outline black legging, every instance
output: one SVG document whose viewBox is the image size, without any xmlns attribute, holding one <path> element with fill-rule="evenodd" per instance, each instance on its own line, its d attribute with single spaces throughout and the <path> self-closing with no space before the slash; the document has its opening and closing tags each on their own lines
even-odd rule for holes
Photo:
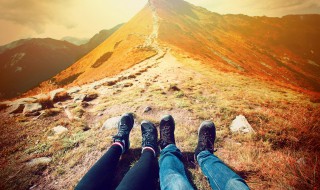
<svg viewBox="0 0 320 190">
<path fill-rule="evenodd" d="M 120 146 L 116 145 L 112 145 L 109 149 L 92 167 L 85 175 L 78 184 L 75 189 L 78 190 L 107 190 L 112 189 L 112 185 L 113 179 L 115 175 L 116 169 L 122 150 Z M 157 159 L 154 154 L 151 150 L 146 149 L 142 154 L 138 162 L 129 170 L 120 183 L 116 189 L 119 190 L 127 190 L 156 189 L 156 182 L 158 178 L 159 168 Z"/>
</svg>

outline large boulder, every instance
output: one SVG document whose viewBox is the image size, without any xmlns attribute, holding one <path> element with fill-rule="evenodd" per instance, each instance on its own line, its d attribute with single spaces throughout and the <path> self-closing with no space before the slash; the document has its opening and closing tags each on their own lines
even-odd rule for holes
<svg viewBox="0 0 320 190">
<path fill-rule="evenodd" d="M 42 105 L 39 103 L 33 103 L 31 104 L 26 104 L 23 110 L 23 114 L 26 116 L 35 116 L 40 114 L 39 111 L 42 110 Z"/>
<path fill-rule="evenodd" d="M 236 119 L 233 120 L 231 126 L 230 124 L 230 129 L 232 133 L 255 133 L 254 129 L 251 126 L 247 120 L 243 115 L 236 116 Z"/>
</svg>

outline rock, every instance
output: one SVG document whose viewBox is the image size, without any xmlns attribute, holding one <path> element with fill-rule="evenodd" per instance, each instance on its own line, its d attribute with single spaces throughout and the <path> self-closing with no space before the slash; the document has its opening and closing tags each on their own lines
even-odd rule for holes
<svg viewBox="0 0 320 190">
<path fill-rule="evenodd" d="M 78 94 L 74 96 L 73 102 L 83 102 L 86 96 L 87 95 L 82 94 Z"/>
<path fill-rule="evenodd" d="M 33 103 L 35 103 L 37 100 L 38 99 L 34 97 L 30 97 L 28 98 L 24 98 L 18 99 L 14 101 L 13 102 L 13 103 L 18 104 Z"/>
<path fill-rule="evenodd" d="M 180 87 L 179 89 L 176 85 L 170 84 L 169 89 L 167 90 L 172 91 L 180 91 Z"/>
<path fill-rule="evenodd" d="M 246 118 L 242 115 L 240 115 L 236 117 L 237 118 L 233 120 L 231 126 L 230 124 L 230 129 L 232 133 L 253 133 L 255 132 L 251 126 L 248 122 Z"/>
<path fill-rule="evenodd" d="M 103 124 L 102 129 L 110 129 L 117 128 L 118 126 L 118 124 L 121 118 L 121 116 L 117 117 L 114 117 L 106 120 Z"/>
<path fill-rule="evenodd" d="M 124 84 L 123 83 L 123 87 L 129 87 L 133 86 L 133 83 L 128 82 Z"/>
<path fill-rule="evenodd" d="M 152 108 L 148 106 L 144 109 L 144 113 L 146 113 L 152 110 Z"/>
<path fill-rule="evenodd" d="M 73 87 L 68 90 L 67 91 L 68 94 L 71 95 L 80 91 L 82 89 L 78 86 L 74 86 L 76 87 Z"/>
<path fill-rule="evenodd" d="M 48 165 L 52 160 L 52 158 L 46 157 L 39 157 L 41 158 L 36 158 L 29 161 L 29 163 L 28 161 L 26 165 L 32 167 L 32 166 L 41 165 Z"/>
<path fill-rule="evenodd" d="M 55 135 L 59 135 L 63 133 L 68 131 L 69 130 L 65 127 L 60 125 L 56 127 L 55 127 L 52 129 L 55 134 Z"/>
<path fill-rule="evenodd" d="M 96 93 L 88 93 L 90 94 L 86 94 L 84 100 L 84 101 L 88 101 L 86 102 L 91 101 L 97 98 L 98 96 L 98 94 Z"/>
<path fill-rule="evenodd" d="M 23 104 L 13 104 L 8 108 L 7 113 L 9 114 L 22 113 L 25 107 L 25 105 Z"/>
<path fill-rule="evenodd" d="M 93 100 L 97 98 L 98 96 L 98 94 L 96 93 L 91 93 L 87 94 L 79 94 L 74 96 L 73 102 L 82 102 L 84 101 L 88 102 Z"/>
<path fill-rule="evenodd" d="M 1 102 L 0 105 L 0 111 L 3 110 L 7 109 L 9 106 L 10 105 L 4 102 Z"/>
<path fill-rule="evenodd" d="M 35 116 L 41 114 L 38 111 L 42 110 L 42 105 L 39 103 L 33 103 L 31 104 L 26 104 L 23 110 L 23 114 L 26 116 Z"/>
<path fill-rule="evenodd" d="M 62 88 L 54 90 L 49 93 L 50 95 L 50 97 L 51 101 L 55 102 L 64 101 L 70 98 L 69 94 L 66 92 L 64 88 Z"/>
</svg>

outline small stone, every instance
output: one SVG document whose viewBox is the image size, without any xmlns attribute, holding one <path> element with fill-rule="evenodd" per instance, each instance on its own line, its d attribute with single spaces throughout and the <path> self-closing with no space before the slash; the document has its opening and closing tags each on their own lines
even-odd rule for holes
<svg viewBox="0 0 320 190">
<path fill-rule="evenodd" d="M 95 93 L 91 93 L 86 95 L 85 96 L 84 101 L 88 101 L 86 102 L 91 101 L 97 98 L 98 96 L 99 95 Z"/>
<path fill-rule="evenodd" d="M 146 113 L 152 110 L 152 108 L 148 106 L 144 109 L 144 113 Z"/>
<path fill-rule="evenodd" d="M 68 131 L 69 130 L 65 127 L 60 125 L 58 126 L 53 128 L 53 133 L 54 131 L 55 135 L 59 135 L 63 133 Z"/>
<path fill-rule="evenodd" d="M 7 111 L 8 114 L 22 113 L 25 107 L 25 105 L 23 104 L 14 104 L 10 106 Z"/>
<path fill-rule="evenodd" d="M 108 129 L 106 130 L 116 128 L 118 127 L 118 124 L 121 118 L 121 116 L 117 117 L 114 117 L 107 120 L 103 123 L 102 129 Z"/>
<path fill-rule="evenodd" d="M 123 87 L 129 87 L 133 86 L 133 83 L 128 82 L 128 83 L 123 84 Z"/>
<path fill-rule="evenodd" d="M 26 165 L 32 167 L 32 166 L 41 165 L 48 165 L 52 160 L 52 158 L 46 157 L 39 157 L 41 158 L 36 158 L 29 161 L 29 163 L 28 161 Z"/>
<path fill-rule="evenodd" d="M 26 104 L 24 109 L 23 110 L 23 114 L 26 116 L 35 116 L 40 114 L 39 111 L 42 110 L 42 105 L 38 103 L 34 103 L 30 104 Z"/>
<path fill-rule="evenodd" d="M 240 115 L 236 117 L 237 118 L 233 120 L 231 126 L 230 124 L 230 129 L 232 133 L 255 133 L 255 132 L 251 126 L 248 122 L 246 118 L 242 115 Z"/>
<path fill-rule="evenodd" d="M 97 115 L 98 117 L 103 116 L 103 115 L 102 111 L 101 113 L 98 113 Z"/>
</svg>

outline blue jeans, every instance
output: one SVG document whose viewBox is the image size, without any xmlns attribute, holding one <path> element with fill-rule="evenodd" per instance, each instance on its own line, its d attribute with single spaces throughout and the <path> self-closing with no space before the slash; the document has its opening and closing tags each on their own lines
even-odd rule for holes
<svg viewBox="0 0 320 190">
<path fill-rule="evenodd" d="M 248 190 L 249 188 L 245 182 L 240 176 L 235 173 L 227 166 L 217 157 L 208 151 L 201 151 L 197 156 L 197 160 L 200 166 L 202 171 L 207 178 L 208 178 L 210 185 L 212 189 L 223 190 Z"/>
<path fill-rule="evenodd" d="M 198 154 L 197 159 L 200 166 L 204 174 L 209 180 L 210 185 L 212 189 L 216 189 L 235 190 L 233 189 L 242 190 L 248 190 L 249 188 L 241 177 L 236 174 L 229 168 L 218 158 L 212 154 L 208 151 L 203 151 Z M 184 166 L 181 160 L 182 155 L 179 149 L 173 143 L 164 148 L 161 152 L 159 163 L 160 167 L 160 186 L 162 190 L 168 189 L 177 190 L 186 190 L 193 189 L 186 175 L 185 171 Z"/>
</svg>

